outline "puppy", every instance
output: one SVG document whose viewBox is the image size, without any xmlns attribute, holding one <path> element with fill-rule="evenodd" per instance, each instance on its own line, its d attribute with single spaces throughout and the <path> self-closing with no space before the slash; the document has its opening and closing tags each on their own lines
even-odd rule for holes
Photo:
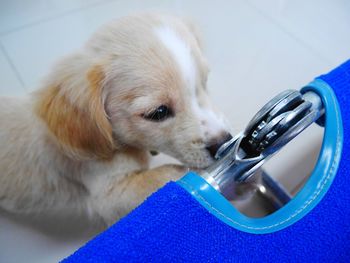
<svg viewBox="0 0 350 263">
<path fill-rule="evenodd" d="M 212 106 L 208 97 L 206 87 L 208 68 L 195 30 L 181 19 L 173 16 L 157 14 L 144 14 L 126 17 L 106 25 L 96 32 L 82 49 L 62 59 L 48 76 L 42 88 L 25 98 L 1 98 L 0 107 L 0 207 L 12 212 L 34 213 L 71 208 L 78 212 L 84 212 L 95 218 L 101 218 L 109 225 L 135 207 L 151 193 L 168 181 L 177 179 L 186 172 L 186 167 L 205 168 L 213 162 L 213 156 L 221 144 L 230 139 L 228 128 L 222 116 Z M 152 149 L 176 157 L 183 165 L 166 165 L 153 169 L 148 169 L 149 153 Z"/>
</svg>

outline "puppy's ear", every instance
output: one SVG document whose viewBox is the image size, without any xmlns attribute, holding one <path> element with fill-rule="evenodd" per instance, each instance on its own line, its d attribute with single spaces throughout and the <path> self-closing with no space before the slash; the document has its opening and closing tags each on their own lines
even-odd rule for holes
<svg viewBox="0 0 350 263">
<path fill-rule="evenodd" d="M 103 87 L 105 76 L 102 65 L 92 65 L 78 56 L 64 60 L 56 69 L 51 76 L 51 80 L 48 86 L 38 92 L 38 98 L 36 106 L 37 114 L 42 118 L 62 149 L 71 157 L 78 159 L 89 159 L 93 158 L 104 159 L 111 159 L 115 150 L 115 144 L 112 134 L 112 128 L 104 108 Z"/>
</svg>

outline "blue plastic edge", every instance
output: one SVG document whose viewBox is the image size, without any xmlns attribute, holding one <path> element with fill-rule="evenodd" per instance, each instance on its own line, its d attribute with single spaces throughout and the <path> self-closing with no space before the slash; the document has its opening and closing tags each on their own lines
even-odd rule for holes
<svg viewBox="0 0 350 263">
<path fill-rule="evenodd" d="M 189 172 L 177 182 L 182 187 L 187 191 L 205 208 L 224 223 L 241 231 L 254 234 L 263 234 L 276 232 L 289 226 L 298 221 L 306 215 L 320 202 L 327 192 L 335 178 L 341 157 L 343 138 L 343 128 L 341 114 L 336 96 L 331 88 L 327 83 L 320 79 L 316 79 L 300 91 L 303 93 L 310 91 L 319 94 L 322 99 L 325 109 L 325 128 L 322 146 L 316 165 L 310 177 L 304 186 L 294 198 L 282 208 L 271 214 L 262 218 L 251 218 L 246 216 L 241 213 L 226 199 L 200 176 L 194 172 Z"/>
</svg>

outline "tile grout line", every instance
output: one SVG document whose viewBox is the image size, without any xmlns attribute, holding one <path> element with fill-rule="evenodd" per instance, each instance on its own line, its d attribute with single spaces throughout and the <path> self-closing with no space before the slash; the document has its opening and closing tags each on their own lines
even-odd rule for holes
<svg viewBox="0 0 350 263">
<path fill-rule="evenodd" d="M 313 53 L 319 57 L 325 62 L 328 64 L 332 65 L 332 61 L 331 61 L 321 53 L 305 42 L 300 38 L 289 30 L 288 29 L 288 28 L 282 25 L 272 17 L 268 15 L 259 8 L 249 1 L 245 1 L 246 4 L 252 8 L 262 16 L 269 21 L 278 28 L 284 33 L 293 39 L 298 43 L 302 45 L 305 48 L 309 50 Z"/>
<path fill-rule="evenodd" d="M 71 9 L 71 10 L 54 15 L 50 17 L 43 18 L 36 21 L 30 22 L 26 24 L 18 26 L 8 30 L 0 31 L 0 35 L 1 37 L 20 31 L 29 27 L 32 27 L 37 25 L 43 23 L 55 20 L 64 17 L 71 15 L 80 11 L 87 10 L 87 9 L 106 4 L 114 1 L 116 0 L 103 0 L 98 2 L 87 5 L 83 7 Z"/>
<path fill-rule="evenodd" d="M 17 79 L 20 83 L 22 88 L 23 88 L 25 92 L 27 91 L 26 86 L 21 76 L 21 75 L 12 61 L 3 44 L 0 39 L 0 51 L 3 53 L 6 60 L 10 67 L 14 73 Z"/>
</svg>

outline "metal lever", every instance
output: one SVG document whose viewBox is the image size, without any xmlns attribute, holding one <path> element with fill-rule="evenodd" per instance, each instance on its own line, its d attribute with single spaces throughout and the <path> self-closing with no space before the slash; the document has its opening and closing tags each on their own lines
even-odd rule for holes
<svg viewBox="0 0 350 263">
<path fill-rule="evenodd" d="M 302 95 L 299 91 L 291 90 L 286 90 L 278 95 L 266 104 L 251 120 L 244 131 L 223 145 L 218 151 L 216 155 L 216 162 L 207 169 L 202 175 L 210 184 L 224 195 L 229 200 L 237 200 L 245 198 L 253 193 L 257 190 L 273 203 L 282 206 L 289 201 L 289 194 L 276 182 L 265 174 L 263 179 L 260 173 L 256 173 L 263 163 L 274 155 L 289 142 L 309 126 L 323 115 L 324 111 L 320 97 L 316 93 L 308 92 Z M 260 191 L 262 189 L 266 191 Z"/>
</svg>

